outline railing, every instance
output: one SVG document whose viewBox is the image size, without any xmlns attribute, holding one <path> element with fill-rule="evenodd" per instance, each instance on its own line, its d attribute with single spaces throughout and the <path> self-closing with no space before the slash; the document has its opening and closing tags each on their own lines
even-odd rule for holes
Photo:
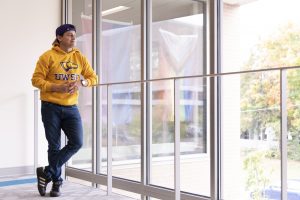
<svg viewBox="0 0 300 200">
<path fill-rule="evenodd" d="M 129 191 L 143 195 L 163 199 L 186 199 L 195 200 L 210 199 L 209 197 L 186 193 L 181 191 L 180 170 L 180 139 L 180 104 L 180 85 L 179 81 L 185 79 L 199 78 L 206 79 L 209 93 L 209 89 L 211 81 L 217 81 L 219 78 L 231 75 L 239 75 L 252 73 L 276 71 L 280 72 L 280 107 L 281 139 L 280 137 L 281 147 L 281 199 L 286 200 L 287 196 L 287 125 L 287 70 L 300 68 L 300 66 L 253 70 L 238 72 L 232 72 L 215 74 L 165 78 L 148 80 L 100 84 L 95 87 L 100 88 L 107 87 L 107 171 L 107 175 L 99 174 L 96 172 L 88 172 L 69 167 L 66 168 L 66 175 L 74 177 L 102 185 L 107 185 L 107 194 L 111 195 L 113 186 L 117 188 Z M 113 141 L 113 120 L 112 116 L 113 102 L 113 92 L 112 87 L 117 85 L 136 84 L 140 84 L 141 88 L 141 95 L 140 99 L 141 105 L 141 110 L 144 112 L 146 108 L 143 95 L 148 91 L 146 87 L 150 87 L 151 83 L 155 83 L 160 81 L 171 81 L 173 84 L 174 121 L 174 190 L 155 186 L 145 182 L 139 182 L 113 177 L 112 173 L 113 161 L 112 153 Z M 34 128 L 35 132 L 35 153 L 34 166 L 38 166 L 37 153 L 38 139 L 37 126 L 38 120 L 37 115 L 38 109 L 37 105 L 38 99 L 37 91 L 35 91 L 35 108 Z M 219 152 L 217 144 L 215 144 L 213 140 L 210 140 L 208 146 L 210 146 L 210 150 L 208 149 L 211 160 L 210 162 L 214 162 L 214 158 L 215 152 Z M 150 162 L 149 152 L 141 155 L 142 167 L 142 174 L 148 174 L 146 171 L 146 164 Z M 142 133 L 141 152 L 145 152 L 149 151 L 149 144 L 145 143 L 146 137 L 149 133 L 144 132 L 142 128 Z M 208 127 L 217 126 L 217 122 L 212 120 L 208 121 Z M 216 119 L 215 113 L 210 113 L 210 119 Z M 219 137 L 219 133 L 215 133 L 209 132 L 207 136 L 214 134 Z M 211 163 L 211 166 L 219 166 L 218 163 Z M 214 174 L 214 176 L 219 176 L 222 174 Z M 211 188 L 211 191 L 218 191 L 216 190 Z M 216 106 L 211 103 L 209 106 Z M 214 100 L 207 98 L 212 102 Z M 96 148 L 92 151 L 98 151 Z M 211 173 L 215 172 L 211 169 Z M 217 98 L 215 95 L 213 98 Z"/>
</svg>

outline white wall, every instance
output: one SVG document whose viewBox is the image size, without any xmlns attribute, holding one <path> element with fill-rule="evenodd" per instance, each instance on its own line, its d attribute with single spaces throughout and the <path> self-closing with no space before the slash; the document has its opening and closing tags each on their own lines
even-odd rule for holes
<svg viewBox="0 0 300 200">
<path fill-rule="evenodd" d="M 34 89 L 31 84 L 31 77 L 35 67 L 36 61 L 43 52 L 51 48 L 51 44 L 55 37 L 55 30 L 61 21 L 61 0 L 0 0 L 0 56 L 0 69 L 1 73 L 0 84 L 0 161 L 0 169 L 5 168 L 27 166 L 33 166 L 34 158 L 34 153 L 33 148 L 34 144 L 33 123 L 33 91 Z M 42 132 L 39 137 L 44 137 Z"/>
</svg>

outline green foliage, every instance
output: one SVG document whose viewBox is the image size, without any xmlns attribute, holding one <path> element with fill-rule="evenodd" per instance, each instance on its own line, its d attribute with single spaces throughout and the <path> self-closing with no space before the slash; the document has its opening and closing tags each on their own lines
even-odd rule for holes
<svg viewBox="0 0 300 200">
<path fill-rule="evenodd" d="M 241 77 L 241 127 L 242 131 L 250 130 L 252 135 L 260 135 L 261 132 L 264 132 L 267 127 L 272 127 L 274 131 L 279 129 L 280 100 L 279 77 L 279 73 L 269 72 L 268 73 L 264 73 L 246 74 Z"/>
<path fill-rule="evenodd" d="M 258 136 L 265 132 L 266 128 L 271 127 L 275 132 L 277 140 L 279 139 L 280 127 L 280 75 L 278 70 L 273 72 L 248 73 L 241 76 L 241 132 L 249 131 L 251 136 Z M 272 34 L 267 40 L 260 41 L 253 49 L 248 61 L 244 66 L 244 70 L 248 70 L 266 68 L 292 66 L 300 66 L 300 29 L 289 23 L 277 32 Z M 300 69 L 292 69 L 287 72 L 288 84 L 288 129 L 293 138 L 298 138 L 300 134 L 300 108 Z M 295 151 L 300 151 L 299 147 L 298 150 Z"/>
<path fill-rule="evenodd" d="M 254 153 L 250 153 L 248 157 L 244 160 L 244 170 L 247 172 L 246 177 L 246 188 L 251 194 L 252 199 L 257 200 L 263 200 L 264 196 L 263 192 L 266 187 L 270 182 L 270 179 L 267 177 L 270 177 L 270 174 L 267 174 L 268 169 L 266 171 L 262 163 L 266 155 L 266 152 L 252 152 Z"/>
<path fill-rule="evenodd" d="M 266 152 L 265 157 L 269 159 L 275 159 L 279 160 L 280 158 L 280 150 L 277 148 L 273 148 L 267 151 Z"/>
<path fill-rule="evenodd" d="M 299 148 L 300 150 L 300 145 L 298 140 L 292 140 L 294 141 L 290 141 L 288 144 L 288 158 L 292 160 L 299 161 L 300 161 L 300 153 Z"/>
<path fill-rule="evenodd" d="M 245 65 L 246 70 L 252 69 L 256 69 L 277 67 L 292 66 L 299 65 L 300 63 L 299 48 L 300 50 L 300 32 L 299 28 L 296 28 L 291 22 L 281 28 L 276 32 L 269 36 L 267 40 L 260 41 L 253 49 L 248 61 Z"/>
</svg>

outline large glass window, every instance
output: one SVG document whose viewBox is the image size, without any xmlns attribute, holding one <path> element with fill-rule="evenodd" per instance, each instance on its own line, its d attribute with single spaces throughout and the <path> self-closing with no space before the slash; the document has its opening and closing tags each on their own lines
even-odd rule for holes
<svg viewBox="0 0 300 200">
<path fill-rule="evenodd" d="M 150 15 L 142 10 L 142 0 L 99 0 L 101 10 L 96 13 L 101 15 L 99 23 L 101 30 L 97 30 L 100 43 L 95 54 L 100 58 L 100 84 L 106 84 L 99 89 L 101 98 L 97 104 L 100 109 L 100 119 L 92 120 L 92 89 L 82 89 L 79 99 L 79 106 L 84 126 L 84 147 L 70 160 L 70 166 L 90 171 L 92 167 L 92 127 L 96 120 L 101 126 L 100 174 L 107 174 L 107 109 L 108 103 L 107 88 L 111 89 L 112 121 L 112 142 L 113 176 L 140 182 L 144 180 L 152 186 L 160 186 L 170 189 L 175 189 L 175 178 L 174 153 L 175 119 L 180 119 L 180 187 L 181 191 L 210 197 L 211 154 L 210 149 L 210 125 L 220 125 L 221 146 L 215 147 L 221 150 L 221 163 L 214 163 L 221 168 L 221 189 L 224 199 L 280 199 L 281 189 L 281 159 L 285 157 L 280 154 L 280 71 L 252 72 L 220 76 L 220 109 L 215 119 L 221 118 L 221 122 L 209 122 L 210 113 L 209 106 L 215 99 L 209 99 L 210 89 L 207 78 L 199 77 L 192 78 L 187 76 L 206 75 L 208 66 L 206 62 L 208 56 L 206 39 L 215 33 L 207 34 L 207 4 L 211 1 L 179 0 L 151 0 Z M 220 66 L 220 72 L 242 72 L 248 70 L 265 69 L 299 65 L 300 28 L 298 6 L 299 0 L 223 0 L 221 20 L 222 27 L 221 44 L 222 62 Z M 299 190 L 299 132 L 298 107 L 299 101 L 298 88 L 298 70 L 287 70 L 287 98 L 288 129 L 287 160 L 282 161 L 287 164 L 287 192 L 288 196 Z M 93 28 L 92 12 L 94 0 L 68 0 L 69 5 L 68 22 L 77 25 L 77 46 L 88 58 L 92 64 Z M 175 104 L 174 77 L 179 78 L 179 116 L 175 116 Z M 146 146 L 145 155 L 141 154 L 143 127 L 146 131 Z M 145 17 L 152 16 L 148 21 L 150 26 L 141 26 L 142 12 L 145 12 Z M 151 49 L 144 45 L 150 44 L 142 40 L 141 30 L 146 27 L 145 34 L 151 45 Z M 141 87 L 141 72 L 147 72 L 145 88 Z M 146 64 L 142 63 L 142 47 L 151 52 L 144 52 Z M 141 168 L 141 159 L 145 161 L 143 170 Z M 148 170 L 145 174 L 141 174 L 144 170 Z M 143 98 L 147 104 L 142 104 Z M 141 177 L 146 174 L 150 177 Z"/>
<path fill-rule="evenodd" d="M 89 62 L 92 66 L 92 23 L 88 23 L 92 20 L 92 0 L 69 0 L 69 4 L 71 12 L 68 19 L 69 23 L 73 23 L 76 27 L 77 44 L 76 45 L 80 50 L 88 59 Z M 78 106 L 81 114 L 83 125 L 84 136 L 83 139 L 83 147 L 72 158 L 69 162 L 69 166 L 90 171 L 92 170 L 92 115 L 92 89 L 82 88 L 80 90 L 79 102 Z"/>
<path fill-rule="evenodd" d="M 140 80 L 141 74 L 141 21 L 141 0 L 123 1 L 102 0 L 101 2 L 102 12 L 102 20 L 101 24 L 102 30 L 101 36 L 102 38 L 101 54 L 102 56 L 100 74 L 100 82 L 103 83 L 134 81 Z"/>
<path fill-rule="evenodd" d="M 104 84 L 120 82 L 139 81 L 141 77 L 141 0 L 125 1 L 118 1 L 104 0 L 99 2 L 102 8 L 101 15 L 101 52 L 100 83 Z M 141 84 L 132 84 L 128 83 L 108 86 L 112 92 L 112 122 L 113 152 L 112 156 L 113 162 L 113 176 L 137 181 L 141 181 L 141 100 Z M 101 166 L 100 173 L 107 174 L 107 161 L 106 157 L 107 149 L 107 87 L 101 87 L 101 99 L 100 103 L 101 109 L 101 118 L 100 118 L 102 141 L 100 154 L 101 160 Z"/>
<path fill-rule="evenodd" d="M 111 86 L 112 94 L 112 136 L 113 146 L 112 150 L 113 168 L 113 176 L 124 178 L 137 181 L 141 180 L 141 172 L 140 168 L 141 158 L 141 99 L 140 90 L 141 86 L 138 82 L 138 84 L 127 84 L 117 85 Z M 102 138 L 106 141 L 105 137 Z"/>
<path fill-rule="evenodd" d="M 152 60 L 151 73 L 148 77 L 155 78 L 164 78 L 177 76 L 200 75 L 207 73 L 204 61 L 205 57 L 204 41 L 205 33 L 205 3 L 199 1 L 187 0 L 173 0 L 167 1 L 153 0 L 152 11 Z"/>
<path fill-rule="evenodd" d="M 145 164 L 147 172 L 151 177 L 144 177 L 148 184 L 174 189 L 174 160 L 175 113 L 174 108 L 174 80 L 160 80 L 148 82 L 143 94 L 141 88 L 142 83 L 129 83 L 133 81 L 141 81 L 141 71 L 149 72 L 145 79 L 161 79 L 206 74 L 207 69 L 206 56 L 206 8 L 206 1 L 182 0 L 163 1 L 157 0 L 152 1 L 151 37 L 147 38 L 151 43 L 151 65 L 141 69 L 141 27 L 141 4 L 142 0 L 121 0 L 117 1 L 103 0 L 97 2 L 102 10 L 96 14 L 101 15 L 99 35 L 100 40 L 99 51 L 95 54 L 100 58 L 100 83 L 105 85 L 99 86 L 100 98 L 98 105 L 100 109 L 100 118 L 96 119 L 100 124 L 101 149 L 97 149 L 100 153 L 100 174 L 107 174 L 107 161 L 108 115 L 111 115 L 112 123 L 112 176 L 120 178 L 141 182 L 141 158 L 150 155 Z M 182 78 L 178 80 L 179 86 L 179 93 L 180 153 L 180 167 L 181 190 L 185 192 L 200 195 L 210 196 L 210 162 L 207 101 L 208 91 L 206 78 Z M 68 0 L 72 12 L 68 14 L 70 23 L 77 25 L 78 46 L 91 62 L 92 58 L 92 30 L 93 20 L 92 16 L 93 0 Z M 89 124 L 86 137 L 88 144 L 73 159 L 71 166 L 78 168 L 91 170 L 92 146 L 92 99 L 91 90 L 82 91 L 80 105 L 84 120 Z M 141 155 L 142 124 L 146 127 L 150 127 L 145 135 L 150 148 L 145 151 L 145 155 Z M 142 95 L 149 104 L 142 106 Z M 107 113 L 110 104 L 112 113 Z M 112 97 L 106 96 L 110 90 Z M 147 119 L 143 122 L 142 114 Z M 113 102 L 108 102 L 109 98 Z"/>
<path fill-rule="evenodd" d="M 152 129 L 151 162 L 151 184 L 159 185 L 170 188 L 174 188 L 174 99 L 173 82 L 168 80 L 166 81 L 156 81 L 151 84 L 152 88 L 152 117 Z"/>
<path fill-rule="evenodd" d="M 222 106 L 223 141 L 224 149 L 222 161 L 223 167 L 223 188 L 225 198 L 234 199 L 281 199 L 281 171 L 280 160 L 285 157 L 280 156 L 280 106 L 279 71 L 271 72 L 253 73 L 222 79 Z M 241 71 L 296 66 L 300 64 L 299 56 L 300 32 L 299 13 L 297 9 L 300 5 L 298 0 L 261 0 L 239 1 L 223 0 L 223 14 L 221 18 L 223 26 L 222 39 L 223 48 L 222 53 L 222 72 Z M 287 160 L 283 160 L 287 165 L 287 191 L 288 199 L 293 199 L 294 195 L 299 196 L 300 183 L 299 174 L 295 169 L 299 167 L 298 118 L 298 70 L 287 70 L 288 94 L 287 106 L 288 120 L 288 145 L 283 147 L 288 151 Z M 234 187 L 234 182 L 231 175 L 239 172 L 239 189 Z M 238 106 L 231 106 L 234 101 Z M 234 122 L 234 125 L 228 125 Z"/>
<path fill-rule="evenodd" d="M 210 143 L 208 124 L 207 97 L 206 92 L 208 87 L 206 78 L 183 78 L 180 83 L 180 131 L 180 147 L 181 151 L 180 164 L 180 170 L 181 190 L 187 192 L 206 196 L 210 196 L 210 160 L 209 141 Z"/>
<path fill-rule="evenodd" d="M 287 155 L 287 185 L 288 191 L 287 189 L 288 198 L 292 199 L 293 196 L 297 196 L 300 197 L 300 170 L 299 172 L 300 164 L 300 120 L 300 89 L 299 85 L 300 81 L 300 69 L 293 69 L 291 70 L 287 70 L 287 74 L 288 82 L 287 86 L 288 92 L 287 98 L 288 128 L 288 135 L 287 140 L 288 138 L 287 150 L 288 154 Z"/>
<path fill-rule="evenodd" d="M 152 22 L 151 26 L 152 32 L 152 56 L 150 73 L 146 76 L 151 79 L 161 79 L 182 76 L 201 75 L 206 74 L 205 52 L 205 33 L 206 5 L 203 1 L 181 0 L 172 0 L 168 1 L 152 0 Z M 210 182 L 209 176 L 210 172 L 210 160 L 207 147 L 207 113 L 206 98 L 207 94 L 206 79 L 194 78 L 196 79 L 182 79 L 180 82 L 180 133 L 181 139 L 180 143 L 181 153 L 181 157 L 180 161 L 181 167 L 180 173 L 181 183 L 180 187 L 182 191 L 209 196 L 210 192 L 209 186 Z M 151 156 L 150 183 L 169 188 L 174 188 L 174 85 L 174 81 L 164 80 L 151 83 L 151 103 L 150 107 L 151 113 Z"/>
<path fill-rule="evenodd" d="M 300 6 L 300 2 L 297 0 L 255 0 L 245 1 L 239 0 L 235 1 L 229 0 L 223 0 L 223 14 L 221 19 L 223 24 L 223 32 L 222 36 L 223 48 L 223 65 L 222 72 L 258 69 L 263 69 L 275 67 L 290 66 L 294 66 L 299 64 L 298 48 L 300 40 L 299 37 L 300 25 L 298 7 Z"/>
<path fill-rule="evenodd" d="M 222 150 L 223 159 L 222 166 L 224 198 L 236 200 L 241 199 L 262 199 L 267 198 L 268 188 L 273 185 L 280 185 L 281 170 L 280 159 L 280 104 L 279 71 L 269 71 L 271 72 L 254 73 L 250 73 L 239 75 L 222 76 L 223 93 L 222 98 L 222 111 L 223 115 L 222 122 L 222 133 L 223 137 L 222 144 Z"/>
</svg>

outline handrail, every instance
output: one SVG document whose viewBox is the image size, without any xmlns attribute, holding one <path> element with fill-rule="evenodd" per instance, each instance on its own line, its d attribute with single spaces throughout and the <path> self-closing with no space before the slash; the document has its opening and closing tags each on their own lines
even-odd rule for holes
<svg viewBox="0 0 300 200">
<path fill-rule="evenodd" d="M 244 74 L 249 73 L 264 72 L 281 70 L 298 69 L 300 68 L 300 66 L 291 66 L 287 67 L 280 67 L 264 69 L 250 70 L 243 71 L 229 72 L 220 73 L 212 74 L 200 75 L 184 76 L 180 76 L 164 78 L 151 79 L 147 80 L 128 81 L 118 82 L 104 83 L 100 83 L 93 86 L 93 87 L 102 86 L 117 85 L 126 84 L 143 83 L 159 81 L 170 80 L 180 79 L 195 78 L 204 78 L 222 76 L 229 75 Z M 33 90 L 36 91 L 38 91 L 38 89 Z"/>
<path fill-rule="evenodd" d="M 278 71 L 280 72 L 280 77 L 281 101 L 280 105 L 281 115 L 281 153 L 282 157 L 281 164 L 282 195 L 283 199 L 286 199 L 287 179 L 287 175 L 285 170 L 287 169 L 287 164 L 283 162 L 283 159 L 287 159 L 287 151 L 286 147 L 287 141 L 287 124 L 286 101 L 287 95 L 286 91 L 287 85 L 287 80 L 286 71 L 292 69 L 300 69 L 300 66 L 292 66 L 288 67 L 280 67 L 265 69 L 249 70 L 245 71 L 227 72 L 221 73 L 200 75 L 184 76 L 173 77 L 153 79 L 145 80 L 131 81 L 108 83 L 101 83 L 94 86 L 94 87 L 103 86 L 107 86 L 108 110 L 111 114 L 112 104 L 112 91 L 110 86 L 115 85 L 119 85 L 139 83 L 147 83 L 159 81 L 163 81 L 167 80 L 174 81 L 174 89 L 173 87 L 175 93 L 174 106 L 175 113 L 178 115 L 179 110 L 178 109 L 180 102 L 178 101 L 180 88 L 180 85 L 176 82 L 180 79 L 199 78 L 208 78 L 231 75 L 245 74 L 261 72 Z M 175 148 L 174 150 L 176 155 L 175 164 L 176 162 L 175 175 L 175 185 L 176 195 L 178 199 L 180 195 L 180 152 L 180 135 L 179 118 L 175 118 L 174 126 L 176 127 L 175 132 Z M 34 167 L 36 168 L 38 165 L 38 156 L 37 152 L 38 146 L 38 120 L 37 115 L 38 111 L 38 92 L 37 88 L 34 92 L 34 112 L 34 151 Z M 108 129 L 108 148 L 107 154 L 108 162 L 107 184 L 108 188 L 108 194 L 112 193 L 111 192 L 112 186 L 112 151 L 111 147 L 112 143 L 112 130 Z M 111 128 L 112 118 L 111 120 L 112 115 L 108 115 L 108 128 Z"/>
<path fill-rule="evenodd" d="M 118 85 L 122 84 L 139 83 L 143 83 L 159 81 L 170 80 L 182 79 L 193 78 L 204 78 L 221 76 L 230 75 L 243 74 L 250 73 L 263 72 L 272 71 L 293 69 L 297 69 L 300 68 L 300 66 L 290 66 L 288 67 L 280 67 L 264 69 L 250 70 L 243 71 L 229 72 L 220 73 L 212 74 L 199 75 L 183 76 L 170 77 L 166 78 L 161 78 L 145 80 L 130 81 L 118 82 L 104 83 L 100 83 L 96 85 L 94 85 L 94 87 L 101 86 Z"/>
</svg>

